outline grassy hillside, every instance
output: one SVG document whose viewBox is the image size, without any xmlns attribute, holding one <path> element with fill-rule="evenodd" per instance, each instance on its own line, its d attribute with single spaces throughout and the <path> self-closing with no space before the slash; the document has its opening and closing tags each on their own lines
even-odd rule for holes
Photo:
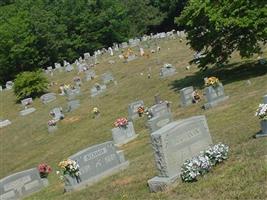
<svg viewBox="0 0 267 200">
<path fill-rule="evenodd" d="M 267 93 L 267 66 L 259 66 L 251 60 L 242 61 L 235 55 L 227 67 L 201 72 L 194 65 L 188 72 L 185 68 L 192 57 L 193 53 L 185 43 L 180 43 L 176 40 L 160 41 L 161 50 L 159 54 L 152 54 L 150 58 L 139 58 L 126 64 L 116 58 L 103 57 L 95 68 L 96 74 L 100 75 L 106 71 L 111 71 L 118 82 L 117 86 L 112 85 L 108 86 L 108 90 L 100 97 L 90 98 L 90 89 L 95 82 L 101 82 L 99 76 L 93 81 L 87 82 L 83 81 L 82 94 L 79 98 L 81 102 L 81 106 L 73 112 L 66 114 L 66 118 L 58 124 L 59 130 L 53 134 L 47 134 L 47 122 L 50 118 L 49 111 L 56 106 L 66 107 L 66 97 L 57 96 L 57 100 L 44 106 L 39 99 L 34 100 L 33 106 L 38 110 L 34 113 L 24 117 L 19 115 L 21 106 L 15 103 L 15 97 L 11 91 L 5 91 L 0 93 L 1 106 L 0 117 L 11 120 L 13 124 L 0 130 L 0 146 L 1 154 L 0 161 L 1 165 L 0 174 L 1 178 L 14 173 L 37 166 L 40 162 L 47 162 L 53 167 L 54 171 L 49 177 L 50 186 L 26 199 L 50 200 L 121 199 L 211 199 L 266 199 L 267 171 L 267 138 L 255 139 L 251 137 L 260 130 L 259 121 L 254 115 L 256 108 L 262 101 L 262 96 Z M 114 121 L 119 117 L 127 116 L 127 107 L 129 103 L 140 99 L 144 100 L 146 106 L 151 106 L 154 102 L 155 93 L 160 93 L 161 98 L 172 102 L 171 109 L 176 120 L 202 114 L 206 116 L 211 134 L 214 143 L 222 142 L 230 146 L 230 158 L 224 163 L 215 167 L 212 171 L 203 177 L 197 182 L 188 184 L 182 183 L 168 191 L 160 193 L 150 193 L 147 184 L 147 180 L 157 175 L 152 148 L 150 144 L 149 133 L 145 126 L 146 118 L 139 118 L 134 125 L 138 138 L 122 147 L 125 152 L 125 156 L 130 162 L 130 166 L 124 171 L 103 180 L 93 186 L 77 192 L 63 194 L 63 184 L 55 173 L 59 161 L 89 146 L 107 141 L 112 139 L 111 131 Z M 179 89 L 192 85 L 198 89 L 203 89 L 203 78 L 209 75 L 217 75 L 224 84 L 226 93 L 231 98 L 214 109 L 205 111 L 201 109 L 202 102 L 186 108 L 179 108 Z M 49 77 L 50 81 L 55 81 L 59 85 L 51 87 L 49 91 L 57 92 L 60 83 L 71 83 L 76 72 L 69 73 L 55 73 L 53 77 Z M 177 69 L 177 75 L 165 79 L 159 79 L 159 69 L 165 63 L 172 63 Z M 97 119 L 92 119 L 91 110 L 96 106 L 100 109 L 101 117 Z M 148 79 L 147 74 L 151 66 L 152 78 Z M 117 62 L 112 65 L 107 63 L 111 59 Z M 251 85 L 246 84 L 249 78 Z M 266 50 L 264 54 L 267 57 Z"/>
</svg>

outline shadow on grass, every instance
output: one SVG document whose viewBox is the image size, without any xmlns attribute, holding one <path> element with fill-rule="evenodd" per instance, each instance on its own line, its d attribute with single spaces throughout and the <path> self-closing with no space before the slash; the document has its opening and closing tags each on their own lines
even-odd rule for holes
<svg viewBox="0 0 267 200">
<path fill-rule="evenodd" d="M 220 67 L 210 68 L 204 71 L 200 71 L 200 70 L 193 75 L 187 76 L 181 79 L 173 81 L 170 85 L 173 90 L 178 91 L 183 88 L 185 87 L 192 86 L 197 89 L 203 89 L 204 87 L 204 78 L 207 77 L 214 76 L 219 78 L 219 79 L 224 85 L 237 81 L 247 80 L 255 77 L 265 75 L 267 72 L 267 64 L 261 66 L 258 62 L 246 61 L 245 62 L 241 62 L 229 64 L 223 67 Z"/>
</svg>

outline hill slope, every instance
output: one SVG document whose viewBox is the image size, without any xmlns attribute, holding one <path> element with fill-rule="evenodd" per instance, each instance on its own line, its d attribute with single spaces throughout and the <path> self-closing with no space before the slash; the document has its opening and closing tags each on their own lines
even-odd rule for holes
<svg viewBox="0 0 267 200">
<path fill-rule="evenodd" d="M 262 96 L 267 93 L 267 67 L 256 65 L 248 60 L 242 63 L 234 55 L 231 65 L 211 71 L 199 72 L 195 65 L 188 71 L 184 70 L 193 53 L 185 43 L 180 43 L 176 40 L 160 41 L 161 50 L 159 54 L 151 54 L 150 58 L 139 58 L 126 64 L 116 58 L 103 57 L 95 68 L 96 74 L 100 75 L 107 71 L 111 71 L 118 82 L 117 86 L 108 86 L 108 91 L 104 95 L 94 98 L 90 98 L 90 88 L 96 82 L 100 82 L 100 76 L 93 81 L 85 82 L 82 87 L 81 106 L 73 112 L 66 114 L 66 118 L 58 124 L 59 130 L 54 134 L 48 134 L 46 123 L 50 119 L 49 112 L 55 106 L 66 106 L 65 97 L 57 96 L 57 100 L 44 106 L 38 98 L 32 104 L 38 111 L 25 117 L 19 116 L 20 105 L 15 104 L 15 98 L 11 91 L 5 91 L 0 94 L 1 103 L 0 116 L 13 121 L 11 125 L 0 130 L 1 166 L 0 177 L 4 177 L 13 173 L 36 166 L 42 162 L 47 162 L 53 167 L 54 171 L 49 177 L 50 186 L 26 199 L 48 200 L 99 199 L 265 199 L 267 170 L 266 166 L 267 158 L 267 138 L 251 139 L 253 135 L 259 131 L 259 121 L 254 115 L 256 108 L 262 101 Z M 145 126 L 145 118 L 141 118 L 134 122 L 135 129 L 139 136 L 136 140 L 123 146 L 126 159 L 130 161 L 130 166 L 124 171 L 103 180 L 93 186 L 77 192 L 63 194 L 63 185 L 55 173 L 59 161 L 89 146 L 107 141 L 112 140 L 111 131 L 114 122 L 118 117 L 127 116 L 127 107 L 129 103 L 140 99 L 144 100 L 146 106 L 151 106 L 154 101 L 154 95 L 159 92 L 161 98 L 172 102 L 171 109 L 176 120 L 196 115 L 204 114 L 207 118 L 212 138 L 214 143 L 222 142 L 230 146 L 230 159 L 223 164 L 216 167 L 208 174 L 195 183 L 189 184 L 180 183 L 177 187 L 167 192 L 154 194 L 149 192 L 146 181 L 157 174 L 148 132 Z M 216 75 L 221 79 L 225 87 L 226 94 L 230 96 L 229 100 L 210 110 L 205 111 L 200 108 L 203 102 L 186 108 L 179 108 L 180 103 L 178 89 L 192 85 L 197 88 L 203 88 L 203 78 L 208 75 Z M 48 79 L 59 84 L 49 90 L 56 92 L 60 83 L 71 83 L 76 72 L 58 73 Z M 159 79 L 159 69 L 165 63 L 172 63 L 177 69 L 177 74 L 167 79 Z M 91 110 L 96 106 L 100 109 L 101 117 L 97 119 L 92 119 Z M 152 79 L 146 77 L 150 66 Z M 117 62 L 112 65 L 107 63 L 111 59 Z M 251 81 L 251 86 L 246 83 L 247 79 Z"/>
</svg>

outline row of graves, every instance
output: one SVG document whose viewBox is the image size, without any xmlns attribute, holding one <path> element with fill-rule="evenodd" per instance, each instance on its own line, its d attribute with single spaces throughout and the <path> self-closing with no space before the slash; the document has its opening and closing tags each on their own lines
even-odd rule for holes
<svg viewBox="0 0 267 200">
<path fill-rule="evenodd" d="M 170 102 L 161 100 L 158 94 L 155 97 L 155 104 L 150 107 L 145 109 L 145 105 L 142 100 L 136 101 L 128 105 L 128 120 L 124 118 L 120 118 L 116 120 L 115 125 L 111 130 L 113 141 L 109 141 L 91 146 L 78 152 L 67 159 L 60 162 L 59 165 L 62 169 L 62 175 L 64 182 L 64 191 L 69 192 L 87 187 L 99 181 L 103 178 L 126 169 L 130 163 L 124 156 L 123 151 L 118 148 L 137 138 L 134 128 L 134 121 L 140 117 L 147 116 L 146 125 L 149 130 L 151 144 L 154 154 L 154 160 L 158 175 L 147 180 L 148 185 L 151 192 L 163 191 L 176 185 L 179 179 L 183 181 L 189 182 L 197 180 L 199 176 L 209 172 L 213 166 L 227 159 L 229 149 L 228 145 L 220 144 L 213 145 L 206 118 L 204 115 L 194 116 L 184 119 L 174 121 L 171 113 Z M 0 180 L 0 189 L 1 199 L 20 199 L 31 194 L 39 191 L 49 185 L 47 177 L 52 169 L 46 164 L 41 164 L 37 167 L 13 174 Z M 255 114 L 261 118 L 261 130 L 256 137 L 260 137 L 267 136 L 267 123 L 266 119 L 267 103 L 267 95 L 265 95 L 263 102 Z M 61 107 L 55 107 L 50 113 L 54 120 L 58 121 L 64 118 Z M 55 94 L 49 93 L 42 96 L 41 99 L 45 104 L 55 100 Z M 29 105 L 32 100 L 23 101 L 23 105 Z M 222 92 L 213 88 L 216 94 Z M 218 87 L 223 87 L 220 83 Z M 191 105 L 181 102 L 185 105 Z M 187 98 L 182 99 L 187 101 Z"/>
</svg>

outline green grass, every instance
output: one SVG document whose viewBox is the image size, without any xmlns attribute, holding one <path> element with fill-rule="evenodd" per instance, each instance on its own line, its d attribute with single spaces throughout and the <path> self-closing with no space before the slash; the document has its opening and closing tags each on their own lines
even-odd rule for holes
<svg viewBox="0 0 267 200">
<path fill-rule="evenodd" d="M 35 200 L 53 200 L 122 199 L 207 199 L 217 200 L 222 199 L 266 199 L 267 159 L 267 138 L 255 139 L 251 138 L 260 130 L 259 121 L 254 115 L 256 108 L 262 101 L 262 96 L 267 93 L 267 67 L 257 65 L 251 60 L 240 61 L 235 54 L 229 65 L 224 68 L 218 68 L 201 72 L 194 66 L 188 71 L 184 70 L 188 62 L 192 57 L 193 53 L 185 44 L 170 39 L 169 41 L 160 41 L 161 51 L 158 55 L 153 53 L 150 58 L 139 58 L 126 64 L 116 58 L 103 57 L 95 68 L 97 75 L 110 70 L 118 82 L 117 86 L 108 86 L 108 90 L 101 97 L 90 98 L 90 89 L 95 82 L 100 82 L 100 76 L 93 81 L 84 83 L 82 87 L 81 106 L 73 112 L 66 114 L 66 118 L 58 124 L 59 130 L 53 134 L 48 134 L 46 122 L 50 119 L 49 112 L 53 107 L 58 106 L 67 107 L 66 99 L 59 95 L 56 101 L 43 105 L 39 99 L 35 99 L 33 105 L 38 111 L 25 117 L 19 116 L 20 105 L 15 103 L 15 98 L 11 91 L 5 91 L 0 94 L 1 104 L 0 117 L 13 121 L 11 125 L 0 130 L 0 146 L 1 154 L 0 161 L 1 165 L 0 174 L 1 178 L 17 172 L 37 166 L 40 162 L 47 162 L 53 167 L 54 171 L 49 177 L 50 186 L 26 199 Z M 140 99 L 144 100 L 146 106 L 151 106 L 154 101 L 154 95 L 159 92 L 162 98 L 172 102 L 172 112 L 176 120 L 202 114 L 207 117 L 210 132 L 214 143 L 222 142 L 230 146 L 230 156 L 228 160 L 214 169 L 195 183 L 180 183 L 175 187 L 165 192 L 155 193 L 150 193 L 147 184 L 147 180 L 157 175 L 148 131 L 145 127 L 145 118 L 141 118 L 134 122 L 135 130 L 139 134 L 138 138 L 122 147 L 125 152 L 125 157 L 130 161 L 130 165 L 126 170 L 105 179 L 92 186 L 80 191 L 63 194 L 63 184 L 55 173 L 59 161 L 89 146 L 107 141 L 112 140 L 111 131 L 114 121 L 119 117 L 127 116 L 127 107 L 129 103 Z M 221 79 L 225 87 L 226 94 L 231 98 L 213 109 L 205 111 L 200 108 L 203 102 L 186 108 L 179 108 L 179 89 L 191 85 L 199 89 L 203 89 L 203 78 L 208 75 L 216 75 Z M 51 87 L 48 91 L 57 92 L 60 83 L 71 83 L 76 72 L 69 73 L 55 73 L 53 77 L 49 77 L 50 81 L 56 81 L 59 85 Z M 175 76 L 164 79 L 159 79 L 159 70 L 163 63 L 171 63 L 176 67 L 178 72 Z M 94 106 L 99 107 L 102 116 L 98 119 L 92 119 L 91 111 Z M 152 70 L 150 80 L 146 76 L 150 66 Z M 107 64 L 110 59 L 116 60 L 116 64 Z M 251 80 L 251 85 L 246 84 L 247 79 Z M 143 72 L 143 77 L 139 74 Z"/>
</svg>

